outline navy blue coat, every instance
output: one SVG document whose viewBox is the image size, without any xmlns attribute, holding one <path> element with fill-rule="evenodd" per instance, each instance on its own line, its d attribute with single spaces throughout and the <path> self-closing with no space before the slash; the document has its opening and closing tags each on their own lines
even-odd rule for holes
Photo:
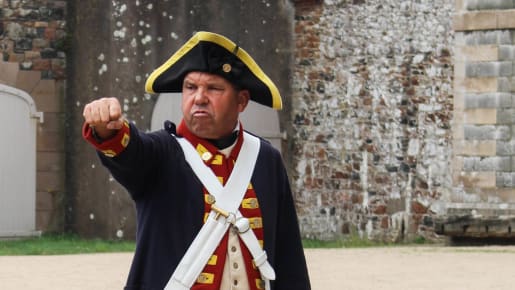
<svg viewBox="0 0 515 290">
<path fill-rule="evenodd" d="M 103 164 L 108 168 L 115 179 L 126 188 L 136 204 L 137 216 L 137 238 L 136 249 L 125 290 L 162 290 L 168 281 L 177 265 L 203 224 L 204 204 L 201 184 L 185 160 L 182 150 L 174 137 L 164 130 L 151 133 L 141 133 L 131 124 L 131 139 L 125 151 L 113 158 L 99 154 Z M 276 280 L 271 283 L 273 290 L 299 290 L 310 289 L 310 285 L 294 204 L 288 179 L 280 153 L 267 142 L 261 139 L 261 144 L 254 172 L 251 181 L 254 187 L 261 208 L 264 228 L 264 246 L 269 261 L 276 273 Z"/>
</svg>

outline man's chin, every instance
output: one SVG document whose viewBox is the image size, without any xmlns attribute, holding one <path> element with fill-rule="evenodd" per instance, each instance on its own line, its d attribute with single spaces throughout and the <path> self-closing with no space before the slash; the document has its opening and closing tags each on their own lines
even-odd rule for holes
<svg viewBox="0 0 515 290">
<path fill-rule="evenodd" d="M 193 126 L 190 130 L 194 135 L 200 138 L 205 139 L 216 139 L 215 134 L 213 134 L 212 130 L 210 130 L 204 126 Z"/>
</svg>

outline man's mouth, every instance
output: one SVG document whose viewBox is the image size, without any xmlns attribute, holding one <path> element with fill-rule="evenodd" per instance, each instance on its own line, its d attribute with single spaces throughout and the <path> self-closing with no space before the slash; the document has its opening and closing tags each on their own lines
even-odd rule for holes
<svg viewBox="0 0 515 290">
<path fill-rule="evenodd" d="M 205 117 L 209 116 L 209 113 L 206 111 L 201 110 L 197 111 L 194 111 L 192 114 L 193 117 Z"/>
</svg>

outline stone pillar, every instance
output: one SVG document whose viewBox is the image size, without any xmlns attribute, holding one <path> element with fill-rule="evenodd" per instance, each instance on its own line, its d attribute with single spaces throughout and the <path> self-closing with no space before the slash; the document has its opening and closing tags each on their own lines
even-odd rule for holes
<svg viewBox="0 0 515 290">
<path fill-rule="evenodd" d="M 66 101 L 69 112 L 68 132 L 70 148 L 67 163 L 70 205 L 67 217 L 69 228 L 86 237 L 131 238 L 135 236 L 135 213 L 133 203 L 126 191 L 114 180 L 100 163 L 93 149 L 81 138 L 82 110 L 84 105 L 94 99 L 106 96 L 118 97 L 122 102 L 126 116 L 143 131 L 150 130 L 151 113 L 157 97 L 144 93 L 144 84 L 149 74 L 171 56 L 196 31 L 205 30 L 223 34 L 237 43 L 250 54 L 276 83 L 285 99 L 285 109 L 287 113 L 291 73 L 291 8 L 288 1 L 271 1 L 267 2 L 250 0 L 233 1 L 167 0 L 160 1 L 104 0 L 70 1 L 71 18 L 70 23 L 73 32 L 69 90 L 71 98 Z M 287 122 L 289 116 L 282 114 L 282 121 Z"/>
<path fill-rule="evenodd" d="M 453 20 L 456 33 L 455 47 L 454 100 L 454 111 L 453 130 L 454 134 L 453 159 L 453 181 L 454 189 L 448 198 L 447 213 L 449 220 L 438 227 L 439 232 L 453 236 L 470 236 L 485 237 L 495 235 L 511 235 L 510 221 L 492 231 L 491 219 L 498 221 L 502 216 L 510 216 L 515 214 L 515 100 L 514 95 L 515 65 L 515 3 L 511 1 L 456 1 L 456 13 Z M 456 222 L 453 218 L 467 216 L 466 221 Z"/>
</svg>

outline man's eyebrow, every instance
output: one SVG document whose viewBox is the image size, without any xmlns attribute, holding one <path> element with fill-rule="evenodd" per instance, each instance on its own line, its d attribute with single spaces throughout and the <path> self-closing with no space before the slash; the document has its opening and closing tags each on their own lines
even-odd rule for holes
<svg viewBox="0 0 515 290">
<path fill-rule="evenodd" d="M 195 81 L 191 80 L 185 78 L 183 82 L 185 84 L 194 84 L 194 82 Z"/>
</svg>

